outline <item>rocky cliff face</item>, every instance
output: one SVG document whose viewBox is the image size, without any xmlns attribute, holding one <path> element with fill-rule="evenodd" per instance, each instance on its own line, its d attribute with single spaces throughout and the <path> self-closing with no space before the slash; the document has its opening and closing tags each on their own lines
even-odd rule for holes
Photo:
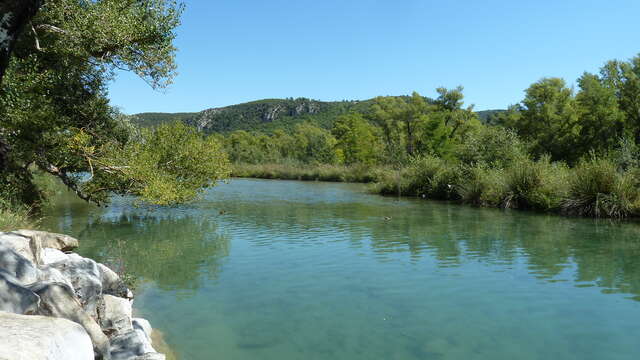
<svg viewBox="0 0 640 360">
<path fill-rule="evenodd" d="M 186 122 L 197 127 L 199 130 L 207 132 L 223 132 L 249 125 L 258 125 L 262 123 L 272 123 L 287 117 L 295 118 L 307 115 L 311 115 L 319 113 L 328 103 L 302 98 L 297 99 L 282 99 L 264 100 L 242 104 L 225 107 L 208 109 L 196 114 L 193 118 Z"/>
<path fill-rule="evenodd" d="M 65 235 L 37 231 L 21 230 L 20 231 L 0 233 L 0 360 L 16 359 L 79 360 L 101 359 L 106 360 L 144 360 L 165 359 L 164 355 L 157 353 L 152 346 L 150 325 L 146 320 L 132 318 L 133 294 L 113 271 L 104 265 L 70 252 L 78 245 L 78 240 Z"/>
</svg>

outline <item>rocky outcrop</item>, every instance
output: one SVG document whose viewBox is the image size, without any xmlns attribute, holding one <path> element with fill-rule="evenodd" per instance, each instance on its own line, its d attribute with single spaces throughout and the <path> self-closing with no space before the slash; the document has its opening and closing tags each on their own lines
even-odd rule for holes
<svg viewBox="0 0 640 360">
<path fill-rule="evenodd" d="M 4 312 L 0 312 L 0 360 L 49 360 L 54 359 L 77 360 L 88 360 L 94 358 L 91 340 L 82 327 L 78 324 L 68 320 L 50 317 L 31 315 L 27 316 Z"/>
<path fill-rule="evenodd" d="M 27 230 L 19 231 L 0 233 L 0 360 L 11 359 L 82 359 L 125 360 L 164 359 L 164 355 L 157 353 L 152 346 L 150 325 L 145 319 L 132 319 L 132 309 L 133 295 L 116 273 L 104 265 L 67 251 L 78 247 L 78 241 L 66 235 Z"/>
</svg>

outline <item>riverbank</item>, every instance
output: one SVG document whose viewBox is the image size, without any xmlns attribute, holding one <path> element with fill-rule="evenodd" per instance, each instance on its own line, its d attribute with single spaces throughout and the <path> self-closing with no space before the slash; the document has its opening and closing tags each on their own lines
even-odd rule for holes
<svg viewBox="0 0 640 360">
<path fill-rule="evenodd" d="M 620 170 L 620 166 L 610 159 L 593 157 L 584 160 L 574 167 L 569 167 L 563 163 L 551 162 L 548 157 L 537 160 L 518 158 L 501 167 L 479 164 L 471 166 L 427 156 L 415 159 L 399 170 L 383 167 L 327 165 L 326 164 L 305 166 L 282 164 L 233 164 L 232 177 L 297 180 L 372 183 L 371 193 L 420 198 L 430 200 L 447 200 L 474 206 L 526 210 L 570 216 L 623 219 L 640 216 L 640 169 L 632 168 Z"/>
<path fill-rule="evenodd" d="M 157 352 L 152 345 L 157 336 L 146 319 L 132 317 L 132 307 L 134 296 L 117 274 L 106 266 L 71 252 L 78 247 L 78 240 L 66 235 L 30 230 L 20 230 L 0 233 L 0 359 L 88 360 L 92 359 L 115 360 L 165 360 L 165 355 Z"/>
</svg>

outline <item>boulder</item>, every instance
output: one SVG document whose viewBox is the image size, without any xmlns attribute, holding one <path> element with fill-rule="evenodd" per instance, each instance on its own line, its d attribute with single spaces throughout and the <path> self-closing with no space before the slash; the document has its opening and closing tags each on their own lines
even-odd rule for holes
<svg viewBox="0 0 640 360">
<path fill-rule="evenodd" d="M 28 230 L 21 229 L 11 233 L 31 238 L 35 238 L 39 239 L 40 244 L 42 248 L 51 248 L 59 250 L 66 252 L 71 251 L 77 248 L 79 244 L 78 240 L 70 236 L 63 234 L 52 233 L 43 231 Z"/>
<path fill-rule="evenodd" d="M 33 263 L 37 263 L 36 262 L 34 255 L 30 238 L 20 235 L 13 233 L 0 233 L 0 244 L 12 249 L 16 252 L 24 257 Z"/>
<path fill-rule="evenodd" d="M 120 278 L 115 272 L 106 266 L 100 263 L 97 263 L 98 268 L 100 273 L 100 277 L 102 285 L 102 290 L 104 294 L 108 294 L 119 297 L 131 299 L 133 298 L 131 293 L 124 282 Z"/>
<path fill-rule="evenodd" d="M 82 326 L 91 339 L 95 352 L 101 356 L 103 360 L 109 360 L 109 346 L 110 348 L 109 340 L 95 320 L 83 309 L 80 303 L 74 295 L 73 290 L 64 284 L 54 283 L 38 283 L 30 286 L 30 289 L 39 296 L 41 301 L 39 311 L 39 315 L 51 316 L 70 320 Z"/>
<path fill-rule="evenodd" d="M 90 259 L 82 257 L 76 254 L 70 254 L 65 261 L 58 262 L 47 265 L 58 270 L 69 280 L 77 297 L 85 310 L 93 317 L 97 318 L 97 306 L 101 298 L 102 288 L 101 274 L 98 266 L 96 262 Z"/>
<path fill-rule="evenodd" d="M 109 295 L 103 295 L 103 301 L 98 308 L 98 312 L 100 323 L 104 333 L 116 336 L 133 330 L 131 316 L 132 318 L 132 311 L 131 302 L 126 299 Z"/>
<path fill-rule="evenodd" d="M 0 244 L 0 268 L 14 277 L 22 284 L 29 284 L 37 281 L 38 275 L 38 270 L 29 259 L 20 254 L 10 247 Z"/>
<path fill-rule="evenodd" d="M 38 270 L 38 282 L 46 282 L 51 283 L 55 282 L 64 284 L 72 288 L 73 287 L 70 281 L 57 269 L 53 267 L 49 266 L 40 266 Z"/>
<path fill-rule="evenodd" d="M 66 261 L 70 256 L 59 250 L 50 248 L 44 248 L 41 250 L 40 261 L 40 265 L 46 265 L 58 262 Z"/>
<path fill-rule="evenodd" d="M 111 339 L 111 354 L 112 360 L 123 360 L 160 359 L 164 360 L 164 355 L 156 353 L 143 331 L 139 330 L 132 330 L 124 334 L 115 337 Z"/>
<path fill-rule="evenodd" d="M 81 326 L 68 320 L 34 315 L 29 316 L 0 312 L 0 359 L 5 360 L 94 360 L 94 355 L 90 338 Z"/>
<path fill-rule="evenodd" d="M 34 314 L 38 312 L 40 300 L 40 297 L 27 288 L 23 287 L 16 278 L 0 269 L 0 311 L 8 312 L 18 314 Z"/>
<path fill-rule="evenodd" d="M 153 344 L 152 339 L 152 332 L 153 330 L 148 320 L 141 318 L 133 318 L 132 321 L 132 325 L 135 330 L 139 330 L 143 332 L 151 344 Z"/>
</svg>

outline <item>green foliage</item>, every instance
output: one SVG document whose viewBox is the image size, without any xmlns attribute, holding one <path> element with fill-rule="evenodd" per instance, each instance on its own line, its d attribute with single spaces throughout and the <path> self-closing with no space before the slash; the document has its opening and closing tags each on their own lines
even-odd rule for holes
<svg viewBox="0 0 640 360">
<path fill-rule="evenodd" d="M 511 166 L 505 169 L 503 174 L 504 194 L 501 206 L 507 208 L 532 209 L 546 211 L 557 209 L 565 195 L 567 190 L 568 173 L 567 167 L 562 164 L 556 163 L 552 163 L 548 157 L 544 157 L 537 161 L 534 161 L 526 158 L 511 163 Z"/>
<path fill-rule="evenodd" d="M 37 228 L 39 223 L 39 219 L 35 217 L 30 209 L 24 206 L 10 203 L 0 198 L 0 231 L 9 231 L 21 229 L 30 229 Z"/>
<path fill-rule="evenodd" d="M 616 164 L 609 159 L 593 156 L 580 162 L 571 178 L 568 198 L 563 202 L 562 207 L 565 213 L 585 216 L 622 218 L 632 215 L 636 215 L 640 207 L 640 194 L 638 190 L 638 179 L 635 171 L 619 173 L 616 168 Z"/>
<path fill-rule="evenodd" d="M 624 114 L 619 108 L 615 88 L 609 86 L 596 75 L 585 73 L 582 77 L 578 79 L 578 83 L 580 90 L 576 96 L 576 100 L 578 107 L 580 123 L 579 140 L 579 146 L 582 154 L 585 154 L 592 150 L 601 153 L 605 152 L 613 148 L 617 145 L 619 139 L 624 136 Z"/>
<path fill-rule="evenodd" d="M 380 153 L 383 148 L 379 138 L 377 129 L 366 121 L 362 115 L 357 113 L 354 113 L 341 116 L 337 118 L 331 131 L 337 142 L 335 147 L 339 161 L 347 165 L 358 164 L 363 164 L 372 165 L 378 162 Z"/>
<path fill-rule="evenodd" d="M 166 86 L 171 82 L 175 69 L 173 41 L 183 7 L 172 0 L 129 1 L 125 0 L 91 1 L 58 0 L 46 2 L 32 22 L 32 31 L 23 33 L 15 48 L 0 91 L 0 144 L 3 149 L 0 196 L 9 203 L 36 206 L 43 201 L 42 183 L 35 180 L 32 174 L 34 167 L 56 177 L 83 199 L 100 203 L 107 201 L 110 192 L 139 196 L 142 201 L 164 205 L 192 200 L 201 190 L 228 174 L 228 164 L 221 147 L 214 138 L 205 139 L 193 129 L 183 124 L 161 126 L 157 129 L 139 131 L 123 116 L 109 106 L 106 88 L 116 69 L 131 70 L 155 88 Z"/>
<path fill-rule="evenodd" d="M 456 198 L 457 194 L 454 189 L 460 180 L 460 168 L 452 165 L 440 158 L 432 156 L 424 156 L 413 159 L 407 167 L 399 172 L 385 174 L 377 185 L 376 191 L 385 194 L 394 194 L 442 200 Z"/>
<path fill-rule="evenodd" d="M 292 163 L 282 163 L 278 164 L 233 164 L 232 176 L 237 177 L 244 177 L 270 179 L 295 180 L 321 181 L 340 182 L 369 183 L 377 180 L 380 173 L 384 171 L 382 168 L 374 168 L 364 165 L 355 165 L 349 166 L 341 165 L 319 164 L 311 166 Z"/>
<path fill-rule="evenodd" d="M 518 107 L 519 112 L 517 116 L 511 118 L 514 127 L 522 138 L 532 143 L 532 151 L 536 158 L 548 153 L 554 160 L 567 160 L 571 162 L 577 160 L 574 149 L 576 145 L 579 132 L 579 120 L 576 102 L 571 89 L 566 86 L 564 80 L 557 78 L 545 78 L 533 84 L 527 89 L 525 98 Z"/>
<path fill-rule="evenodd" d="M 462 143 L 455 149 L 455 157 L 464 164 L 472 166 L 483 164 L 493 168 L 505 168 L 515 161 L 527 157 L 528 151 L 525 144 L 520 139 L 514 131 L 505 128 L 496 126 L 480 126 L 469 132 Z"/>
<path fill-rule="evenodd" d="M 215 180 L 227 178 L 230 172 L 228 159 L 222 151 L 222 146 L 216 138 L 212 137 L 205 138 L 195 129 L 179 122 L 167 124 L 151 129 L 142 129 L 140 139 L 127 143 L 124 147 L 107 149 L 96 165 L 100 166 L 104 171 L 95 172 L 91 178 L 82 184 L 83 193 L 92 194 L 95 201 L 106 201 L 108 194 L 103 188 L 121 194 L 134 195 L 144 202 L 159 205 L 172 205 L 193 200 L 205 189 L 215 185 Z"/>
</svg>

